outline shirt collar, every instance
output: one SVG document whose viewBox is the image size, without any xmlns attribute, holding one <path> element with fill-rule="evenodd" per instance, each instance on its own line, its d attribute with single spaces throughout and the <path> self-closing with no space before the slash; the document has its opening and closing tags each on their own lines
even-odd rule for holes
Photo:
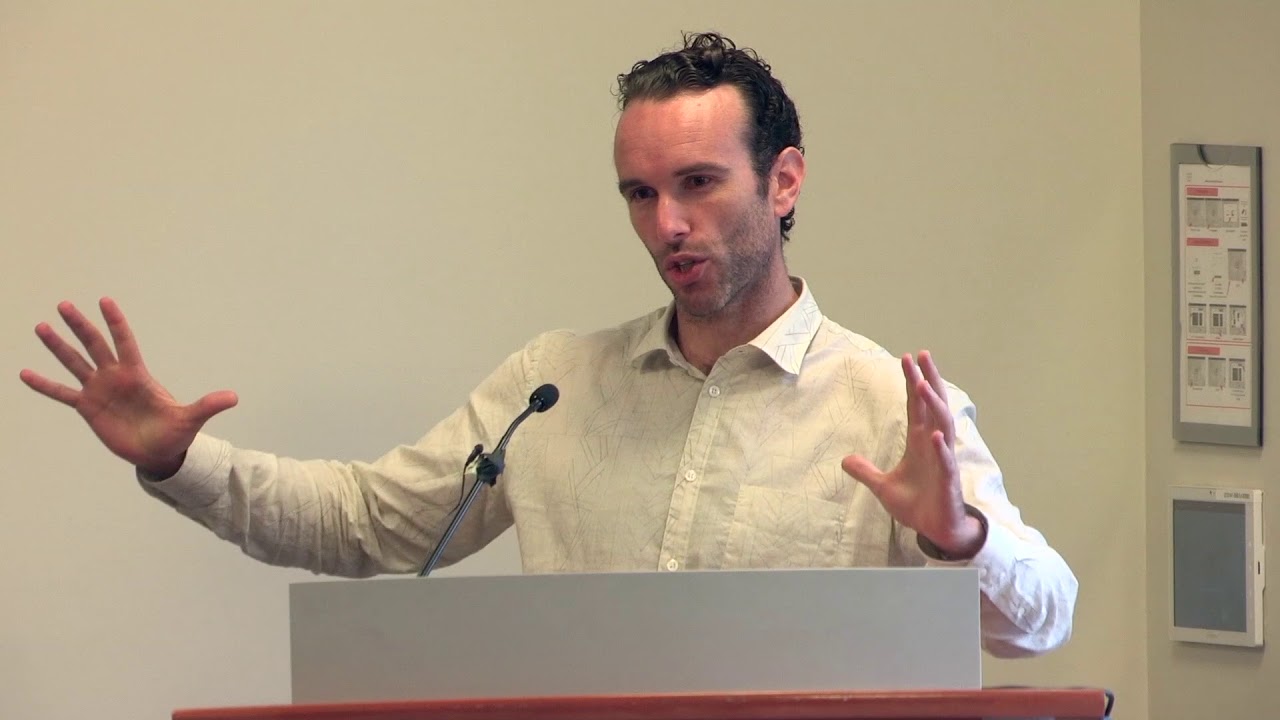
<svg viewBox="0 0 1280 720">
<path fill-rule="evenodd" d="M 784 371 L 793 375 L 799 375 L 804 357 L 813 341 L 824 317 L 803 278 L 793 277 L 792 282 L 799 294 L 798 299 L 777 319 L 753 340 L 749 344 L 759 349 Z"/>
<path fill-rule="evenodd" d="M 805 281 L 798 277 L 791 277 L 792 283 L 800 296 L 782 315 L 748 344 L 760 350 L 782 370 L 793 375 L 799 374 L 805 354 L 815 338 L 823 316 Z M 681 365 L 687 364 L 672 338 L 670 330 L 675 316 L 674 301 L 660 311 L 656 319 L 634 345 L 630 357 L 632 364 L 637 365 L 645 356 L 658 351 L 664 351 L 672 362 Z"/>
</svg>

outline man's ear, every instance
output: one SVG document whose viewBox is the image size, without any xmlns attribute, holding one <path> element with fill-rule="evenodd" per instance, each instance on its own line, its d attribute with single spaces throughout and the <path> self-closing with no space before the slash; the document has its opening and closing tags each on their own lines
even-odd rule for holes
<svg viewBox="0 0 1280 720">
<path fill-rule="evenodd" d="M 795 147 L 787 147 L 779 153 L 770 172 L 770 197 L 775 215 L 780 218 L 785 216 L 794 208 L 800 192 L 806 172 L 805 159 L 803 153 Z"/>
</svg>

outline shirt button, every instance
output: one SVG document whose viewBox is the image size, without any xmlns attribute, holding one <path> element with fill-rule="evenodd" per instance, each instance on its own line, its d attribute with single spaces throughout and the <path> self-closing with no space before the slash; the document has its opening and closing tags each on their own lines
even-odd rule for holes
<svg viewBox="0 0 1280 720">
<path fill-rule="evenodd" d="M 694 470 L 690 469 L 685 471 L 684 475 L 684 479 L 689 482 L 693 482 L 696 478 L 697 474 Z"/>
<path fill-rule="evenodd" d="M 679 569 L 679 563 L 676 559 L 672 558 L 667 561 L 666 567 L 668 571 L 675 571 Z"/>
<path fill-rule="evenodd" d="M 712 385 L 708 390 L 709 395 L 712 397 L 718 397 L 721 393 L 720 387 Z"/>
</svg>

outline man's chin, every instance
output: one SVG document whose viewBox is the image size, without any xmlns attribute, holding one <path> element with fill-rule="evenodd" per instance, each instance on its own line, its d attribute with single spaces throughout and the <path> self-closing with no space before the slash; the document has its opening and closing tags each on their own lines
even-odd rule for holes
<svg viewBox="0 0 1280 720">
<path fill-rule="evenodd" d="M 707 320 L 712 319 L 724 309 L 724 303 L 717 298 L 699 295 L 690 295 L 682 296 L 678 293 L 674 297 L 677 310 L 684 317 L 697 320 Z"/>
</svg>

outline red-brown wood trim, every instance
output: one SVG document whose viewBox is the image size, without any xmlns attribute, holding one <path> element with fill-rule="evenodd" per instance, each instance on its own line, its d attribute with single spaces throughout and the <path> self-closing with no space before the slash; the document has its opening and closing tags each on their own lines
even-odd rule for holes
<svg viewBox="0 0 1280 720">
<path fill-rule="evenodd" d="M 377 702 L 192 709 L 174 711 L 173 720 L 850 720 L 951 720 L 1028 716 L 1051 717 L 1063 720 L 1086 720 L 1104 718 L 1108 699 L 1103 689 L 1066 689 L 1003 688 L 966 691 L 937 691 L 758 693 L 548 697 Z"/>
</svg>

